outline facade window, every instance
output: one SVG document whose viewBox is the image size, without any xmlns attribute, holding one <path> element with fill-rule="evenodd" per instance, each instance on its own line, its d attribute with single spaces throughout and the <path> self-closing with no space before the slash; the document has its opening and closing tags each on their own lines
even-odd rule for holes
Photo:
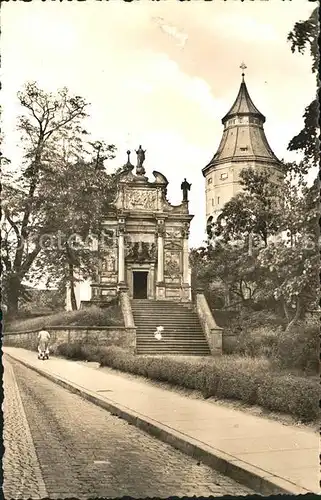
<svg viewBox="0 0 321 500">
<path fill-rule="evenodd" d="M 210 184 L 212 183 L 212 178 L 211 177 L 207 179 L 209 180 L 207 181 L 209 185 Z"/>
<path fill-rule="evenodd" d="M 221 173 L 220 178 L 222 180 L 224 180 L 228 178 L 228 174 L 225 172 L 226 173 Z"/>
<path fill-rule="evenodd" d="M 217 203 L 219 206 L 220 202 L 220 197 L 217 197 Z"/>
<path fill-rule="evenodd" d="M 247 151 L 248 149 L 247 145 L 246 147 L 240 147 L 240 150 L 243 151 Z"/>
<path fill-rule="evenodd" d="M 212 198 L 212 208 L 214 205 L 214 198 Z"/>
</svg>

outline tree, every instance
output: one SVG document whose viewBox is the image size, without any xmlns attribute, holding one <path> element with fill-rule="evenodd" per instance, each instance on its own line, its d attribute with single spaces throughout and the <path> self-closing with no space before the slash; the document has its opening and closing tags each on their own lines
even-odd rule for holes
<svg viewBox="0 0 321 500">
<path fill-rule="evenodd" d="M 249 254 L 246 242 L 230 243 L 226 243 L 218 240 L 204 247 L 192 250 L 190 261 L 191 261 L 193 284 L 195 288 L 200 287 L 206 290 L 210 303 L 217 303 L 217 296 L 221 289 L 223 293 L 223 307 L 226 308 L 244 306 L 251 306 L 259 299 L 265 277 L 265 273 L 260 268 L 257 258 L 257 250 L 253 254 Z"/>
<path fill-rule="evenodd" d="M 213 249 L 218 242 L 224 242 L 227 246 L 224 268 L 218 263 L 219 253 L 212 252 L 210 259 L 213 266 L 210 275 L 219 277 L 222 269 L 230 284 L 237 283 L 240 276 L 250 276 L 255 286 L 255 301 L 260 297 L 281 303 L 289 329 L 301 318 L 305 315 L 308 309 L 317 305 L 319 293 L 318 275 L 320 266 L 318 221 L 320 217 L 320 206 L 319 201 L 320 187 L 318 177 L 311 187 L 307 187 L 306 176 L 310 167 L 319 161 L 318 125 L 318 107 L 316 99 L 305 109 L 303 130 L 289 142 L 288 150 L 303 152 L 302 162 L 283 165 L 282 169 L 285 175 L 281 186 L 275 185 L 267 174 L 254 172 L 250 169 L 243 171 L 241 175 L 243 191 L 226 204 L 216 223 L 209 221 L 208 230 L 210 245 Z M 308 46 L 312 57 L 312 71 L 317 74 L 318 60 L 317 40 L 318 36 L 318 10 L 316 8 L 308 20 L 296 23 L 288 38 L 291 43 L 291 50 L 304 53 Z M 231 244 L 236 241 L 248 245 L 249 260 L 244 256 L 236 267 L 230 250 Z M 251 259 L 255 262 L 250 267 Z"/>
<path fill-rule="evenodd" d="M 320 97 L 320 88 L 318 89 L 319 99 L 314 99 L 306 108 L 303 116 L 304 120 L 304 127 L 296 136 L 292 138 L 288 146 L 289 151 L 300 151 L 304 153 L 305 161 L 305 173 L 308 164 L 317 165 L 319 161 L 319 140 L 318 117 L 318 113 Z M 319 31 L 318 8 L 315 8 L 309 19 L 295 23 L 293 30 L 288 34 L 288 41 L 291 42 L 291 52 L 297 51 L 303 55 L 308 48 L 312 59 L 312 70 L 318 81 L 318 66 L 319 62 L 318 43 Z"/>
<path fill-rule="evenodd" d="M 239 193 L 226 203 L 217 221 L 213 222 L 208 225 L 208 234 L 210 238 L 214 237 L 219 238 L 226 242 L 242 240 L 253 238 L 262 241 L 266 247 L 269 236 L 273 235 L 278 231 L 280 223 L 279 219 L 278 202 L 281 190 L 279 186 L 272 181 L 268 172 L 257 172 L 250 168 L 242 171 L 240 175 L 243 188 L 243 192 Z"/>
<path fill-rule="evenodd" d="M 87 134 L 82 125 L 88 105 L 80 96 L 71 96 L 66 88 L 60 90 L 55 94 L 43 92 L 35 83 L 28 83 L 18 97 L 24 113 L 19 119 L 18 128 L 21 133 L 21 141 L 24 151 L 23 166 L 5 165 L 3 192 L 2 217 L 2 268 L 3 284 L 9 315 L 15 315 L 18 310 L 19 298 L 23 292 L 23 282 L 41 251 L 41 237 L 52 230 L 52 219 L 48 217 L 51 200 L 49 178 L 61 178 L 61 165 L 74 164 L 82 158 L 85 152 L 83 140 Z M 56 182 L 55 194 L 58 198 L 59 188 Z M 53 202 L 52 211 L 58 209 Z M 65 216 L 67 211 L 65 206 Z"/>
<path fill-rule="evenodd" d="M 318 285 L 316 279 L 318 275 L 319 263 L 317 224 L 320 213 L 320 208 L 317 202 L 319 193 L 318 181 L 308 188 L 301 171 L 295 163 L 286 165 L 287 175 L 280 187 L 275 185 L 267 175 L 256 173 L 250 170 L 241 172 L 244 192 L 238 195 L 225 205 L 217 223 L 208 228 L 212 239 L 207 252 L 207 266 L 198 268 L 213 278 L 222 280 L 226 287 L 244 303 L 248 297 L 255 302 L 262 298 L 267 302 L 279 301 L 282 305 L 289 329 L 305 315 L 308 309 L 316 305 L 318 294 Z M 238 254 L 232 246 L 238 241 Z M 251 236 L 252 245 L 247 245 Z M 246 289 L 246 297 L 242 293 Z"/>
<path fill-rule="evenodd" d="M 319 260 L 318 255 L 314 248 L 310 248 L 305 245 L 303 241 L 299 241 L 293 246 L 289 245 L 284 241 L 277 244 L 271 244 L 260 252 L 258 256 L 258 260 L 262 268 L 268 271 L 269 276 L 268 285 L 266 291 L 267 296 L 271 295 L 277 300 L 281 301 L 287 322 L 287 329 L 289 329 L 298 322 L 298 320 L 304 317 L 309 307 L 317 307 L 318 289 L 317 271 L 319 267 Z"/>
<path fill-rule="evenodd" d="M 76 282 L 84 276 L 89 276 L 97 271 L 99 254 L 96 240 L 104 238 L 105 246 L 111 244 L 109 235 L 104 234 L 101 225 L 102 216 L 108 208 L 114 197 L 118 178 L 118 171 L 110 176 L 103 167 L 97 168 L 96 151 L 92 160 L 87 162 L 81 161 L 71 164 L 62 165 L 58 173 L 47 178 L 46 185 L 48 192 L 46 207 L 46 219 L 50 224 L 50 230 L 43 239 L 43 250 L 36 260 L 33 271 L 34 277 L 38 278 L 41 273 L 45 272 L 48 278 L 47 283 L 63 286 L 68 284 L 70 288 L 72 308 L 77 309 L 76 300 L 74 290 Z M 104 145 L 104 160 L 113 156 L 114 147 Z"/>
</svg>

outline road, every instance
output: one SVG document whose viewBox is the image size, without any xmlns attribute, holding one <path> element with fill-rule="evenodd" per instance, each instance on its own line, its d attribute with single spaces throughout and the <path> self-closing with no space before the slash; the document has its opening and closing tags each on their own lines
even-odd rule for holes
<svg viewBox="0 0 321 500">
<path fill-rule="evenodd" d="M 204 496 L 243 495 L 255 493 L 230 479 L 143 432 L 119 418 L 71 393 L 15 361 L 4 357 L 4 389 L 5 393 L 4 414 L 4 440 L 6 449 L 4 459 L 4 488 L 5 498 L 40 498 L 46 496 L 57 498 L 121 497 L 126 495 L 138 498 L 180 496 Z"/>
</svg>

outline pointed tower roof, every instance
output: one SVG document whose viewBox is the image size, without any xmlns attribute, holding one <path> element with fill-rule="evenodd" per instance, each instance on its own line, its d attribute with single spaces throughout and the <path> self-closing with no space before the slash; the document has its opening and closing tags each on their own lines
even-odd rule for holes
<svg viewBox="0 0 321 500">
<path fill-rule="evenodd" d="M 263 126 L 265 121 L 265 117 L 255 106 L 249 94 L 244 78 L 244 73 L 242 73 L 242 79 L 239 91 L 235 101 L 227 114 L 223 117 L 222 122 L 224 126 L 223 136 L 217 151 L 207 166 L 203 170 L 203 175 L 212 167 L 226 163 L 235 162 L 262 162 L 276 167 L 280 167 L 280 162 L 272 150 L 266 138 Z"/>
<path fill-rule="evenodd" d="M 265 120 L 265 116 L 257 109 L 252 100 L 248 92 L 246 84 L 244 80 L 244 74 L 242 74 L 242 80 L 238 94 L 236 99 L 234 103 L 228 113 L 223 117 L 222 122 L 223 124 L 229 119 L 235 116 L 240 115 L 249 115 L 258 117 L 264 124 Z"/>
</svg>

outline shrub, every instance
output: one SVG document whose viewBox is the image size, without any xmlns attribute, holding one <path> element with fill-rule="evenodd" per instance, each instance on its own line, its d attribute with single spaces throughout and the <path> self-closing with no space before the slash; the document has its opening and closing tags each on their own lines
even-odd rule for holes
<svg viewBox="0 0 321 500">
<path fill-rule="evenodd" d="M 123 325 L 123 320 L 121 311 L 118 306 L 111 306 L 107 308 L 101 308 L 93 306 L 75 311 L 62 311 L 53 315 L 14 321 L 5 325 L 6 331 L 29 331 L 41 329 L 44 324 L 45 327 L 62 326 L 110 326 Z"/>
<path fill-rule="evenodd" d="M 102 354 L 100 364 L 101 362 L 101 366 L 110 366 L 116 369 L 122 370 L 128 372 L 133 372 L 134 368 L 134 364 L 135 356 L 128 352 L 123 349 L 116 346 L 112 346 L 110 347 L 106 347 L 102 349 Z"/>
<path fill-rule="evenodd" d="M 270 358 L 274 356 L 278 338 L 281 332 L 282 328 L 268 325 L 269 326 L 261 326 L 241 332 L 238 336 L 235 347 L 234 352 L 240 354 L 252 357 L 258 357 L 265 356 Z"/>
<path fill-rule="evenodd" d="M 171 362 L 167 359 L 162 357 L 160 358 L 152 358 L 147 368 L 146 374 L 149 378 L 160 381 L 171 382 Z"/>
<path fill-rule="evenodd" d="M 143 356 L 139 357 L 134 357 L 134 361 L 135 371 L 136 374 L 141 376 L 148 377 L 148 368 L 152 361 L 149 357 Z"/>
<path fill-rule="evenodd" d="M 293 384 L 292 391 L 292 397 L 290 400 L 289 409 L 289 413 L 298 417 L 304 422 L 308 422 L 316 419 L 320 417 L 320 409 L 319 405 L 320 397 L 320 389 L 319 380 L 310 380 L 307 378 L 296 377 Z"/>
<path fill-rule="evenodd" d="M 286 375 L 272 371 L 270 362 L 264 358 L 254 358 L 242 356 L 225 356 L 198 361 L 186 359 L 182 360 L 169 356 L 159 357 L 134 355 L 119 347 L 97 347 L 84 344 L 64 344 L 58 347 L 59 353 L 72 359 L 100 360 L 101 366 L 107 366 L 127 372 L 139 375 L 146 376 L 151 379 L 178 385 L 186 388 L 200 390 L 205 398 L 214 396 L 224 399 L 235 399 L 250 404 L 258 404 L 267 409 L 290 414 L 306 422 L 315 420 L 319 414 L 318 404 L 319 398 L 319 381 L 312 377 L 300 377 L 292 375 Z"/>
<path fill-rule="evenodd" d="M 217 396 L 221 398 L 240 400 L 250 404 L 255 404 L 258 398 L 257 391 L 269 368 L 269 363 L 264 359 L 259 358 L 255 359 L 244 357 L 235 357 L 231 363 L 231 358 L 222 358 L 220 364 L 220 376 L 217 388 Z"/>
<path fill-rule="evenodd" d="M 284 322 L 279 316 L 269 311 L 255 311 L 247 309 L 242 309 L 238 315 L 231 319 L 228 326 L 224 330 L 225 337 L 228 342 L 226 343 L 225 352 L 229 354 L 239 354 L 254 357 L 259 357 L 264 356 L 269 357 L 273 357 L 278 337 L 280 333 L 284 328 Z M 232 335 L 233 342 L 231 344 L 230 337 Z M 224 338 L 223 343 L 224 346 Z"/>
<path fill-rule="evenodd" d="M 220 373 L 216 366 L 207 366 L 204 371 L 204 385 L 202 390 L 203 396 L 207 398 L 210 397 L 215 397 L 217 393 L 219 383 L 220 379 Z"/>
<path fill-rule="evenodd" d="M 319 370 L 319 353 L 320 349 L 319 326 L 316 322 L 310 321 L 306 321 L 300 323 L 288 331 L 284 331 L 280 333 L 276 346 L 274 359 L 277 366 L 284 369 L 294 369 L 317 373 Z"/>
<path fill-rule="evenodd" d="M 241 331 L 245 332 L 248 331 L 255 330 L 262 327 L 267 327 L 272 330 L 273 330 L 279 327 L 284 327 L 284 320 L 274 313 L 270 311 L 254 311 L 250 309 L 242 309 L 229 323 L 228 330 L 236 334 L 240 333 Z"/>
<path fill-rule="evenodd" d="M 305 422 L 311 421 L 317 419 L 319 415 L 319 406 L 320 390 L 318 381 L 304 377 L 296 377 L 292 375 L 270 375 L 265 377 L 258 391 L 258 403 L 265 408 L 276 411 L 294 415 Z"/>
<path fill-rule="evenodd" d="M 185 387 L 201 391 L 205 397 L 207 397 L 206 384 L 207 374 L 208 370 L 208 366 L 204 366 L 204 365 L 200 363 L 191 366 L 189 371 L 186 375 L 185 383 Z"/>
<path fill-rule="evenodd" d="M 101 351 L 98 346 L 88 344 L 74 343 L 68 344 L 70 343 L 65 343 L 60 345 L 56 349 L 56 354 L 61 355 L 70 359 L 78 360 L 95 361 L 100 362 L 101 355 Z"/>
</svg>

